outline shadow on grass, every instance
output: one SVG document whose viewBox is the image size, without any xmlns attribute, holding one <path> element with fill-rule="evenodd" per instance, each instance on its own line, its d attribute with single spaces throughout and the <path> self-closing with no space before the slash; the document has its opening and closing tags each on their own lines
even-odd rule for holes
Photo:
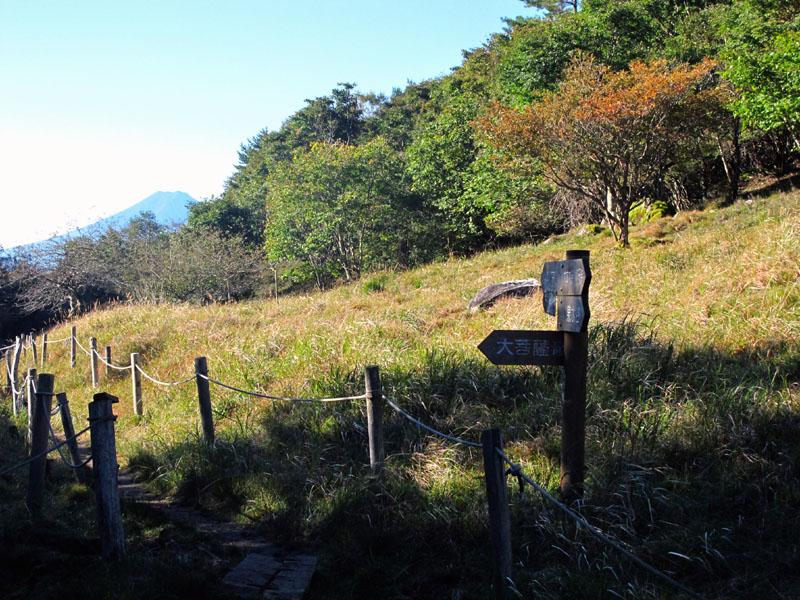
<svg viewBox="0 0 800 600">
<path fill-rule="evenodd" d="M 731 356 L 706 347 L 677 351 L 634 322 L 599 325 L 591 331 L 587 418 L 587 499 L 582 511 L 594 522 L 623 540 L 640 556 L 711 598 L 755 598 L 766 588 L 788 597 L 798 594 L 800 562 L 800 416 L 797 411 L 800 362 L 796 345 L 786 342 Z M 490 595 L 481 452 L 446 445 L 386 408 L 384 429 L 388 459 L 384 478 L 373 478 L 367 466 L 367 441 L 362 404 L 344 405 L 278 404 L 252 412 L 222 428 L 217 445 L 209 449 L 197 439 L 135 454 L 130 463 L 165 492 L 175 492 L 183 501 L 251 522 L 276 541 L 316 549 L 322 561 L 310 595 L 317 598 L 481 598 Z M 558 468 L 559 369 L 500 369 L 469 357 L 429 352 L 415 368 L 384 371 L 384 392 L 415 416 L 438 429 L 477 441 L 481 429 L 500 426 L 515 455 L 536 476 Z M 524 498 L 513 494 L 515 575 L 521 595 L 545 598 L 676 598 L 617 555 L 557 518 L 553 510 L 529 492 Z M 329 395 L 358 393 L 362 371 L 322 373 L 312 385 L 314 393 Z"/>
<path fill-rule="evenodd" d="M 127 559 L 111 564 L 100 557 L 100 542 L 95 528 L 96 518 L 94 494 L 90 488 L 74 482 L 73 473 L 53 454 L 48 463 L 47 483 L 41 517 L 33 519 L 24 504 L 29 469 L 25 466 L 0 478 L 0 599 L 74 599 L 107 598 L 123 599 L 158 598 L 225 598 L 224 592 L 217 583 L 219 567 L 209 562 L 208 555 L 197 550 L 200 544 L 188 534 L 147 515 L 133 515 L 126 511 L 123 516 L 128 548 Z M 26 460 L 26 449 L 20 432 L 24 415 L 18 419 L 9 414 L 9 399 L 0 400 L 0 470 Z"/>
</svg>

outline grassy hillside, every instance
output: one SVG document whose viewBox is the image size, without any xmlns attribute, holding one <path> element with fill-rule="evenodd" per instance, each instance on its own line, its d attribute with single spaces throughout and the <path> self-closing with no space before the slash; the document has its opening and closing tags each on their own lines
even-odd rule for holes
<svg viewBox="0 0 800 600">
<path fill-rule="evenodd" d="M 546 242 L 446 261 L 408 272 L 388 272 L 324 293 L 263 302 L 207 306 L 139 305 L 97 310 L 75 321 L 84 346 L 91 334 L 112 347 L 116 361 L 140 351 L 144 369 L 163 380 L 180 380 L 192 374 L 194 356 L 208 356 L 210 375 L 237 386 L 277 394 L 319 396 L 362 393 L 364 365 L 380 365 L 386 393 L 415 415 L 445 431 L 476 440 L 482 428 L 500 426 L 508 440 L 508 453 L 551 490 L 558 486 L 559 370 L 492 367 L 475 347 L 494 328 L 555 328 L 554 319 L 542 312 L 540 297 L 501 301 L 489 310 L 471 315 L 465 306 L 475 291 L 492 282 L 539 275 L 544 261 L 562 258 L 566 248 L 590 248 L 593 271 L 585 516 L 631 546 L 636 553 L 710 598 L 795 597 L 800 594 L 800 413 L 800 193 L 742 202 L 728 209 L 684 213 L 634 229 L 631 250 L 619 250 L 607 234 L 578 231 Z M 220 442 L 211 450 L 200 444 L 194 384 L 163 389 L 144 381 L 144 418 L 132 415 L 129 378 L 112 374 L 100 388 L 119 396 L 118 445 L 122 460 L 141 472 L 156 490 L 236 519 L 252 522 L 279 541 L 314 548 L 322 558 L 312 597 L 473 598 L 488 595 L 489 565 L 482 546 L 486 537 L 480 453 L 431 439 L 393 414 L 387 414 L 388 473 L 383 482 L 369 477 L 362 403 L 324 405 L 279 403 L 243 397 L 212 386 Z M 524 598 L 680 598 L 604 547 L 568 526 L 530 491 L 514 500 L 515 581 Z M 56 347 L 48 368 L 69 396 L 77 421 L 83 424 L 90 395 L 86 357 L 71 371 L 66 347 Z M 143 549 L 149 547 L 147 527 L 128 516 Z M 66 337 L 70 323 L 50 331 L 51 338 Z M 0 484 L 15 494 L 20 476 Z M 56 493 L 51 511 L 69 501 Z"/>
</svg>

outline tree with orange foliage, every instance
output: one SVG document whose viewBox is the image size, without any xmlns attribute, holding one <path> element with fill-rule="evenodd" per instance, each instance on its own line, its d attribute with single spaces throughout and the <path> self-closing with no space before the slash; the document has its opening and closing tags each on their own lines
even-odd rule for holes
<svg viewBox="0 0 800 600">
<path fill-rule="evenodd" d="M 615 236 L 622 246 L 628 246 L 629 212 L 633 204 L 648 197 L 657 184 L 670 176 L 670 170 L 697 147 L 698 136 L 702 135 L 704 115 L 720 104 L 719 94 L 712 82 L 715 65 L 709 60 L 693 66 L 683 65 L 671 67 L 664 61 L 631 63 L 627 70 L 615 72 L 597 63 L 590 55 L 578 54 L 573 59 L 559 88 L 521 111 L 496 105 L 476 123 L 489 143 L 509 157 L 512 162 L 538 161 L 546 178 L 564 192 L 592 205 L 603 213 Z"/>
</svg>

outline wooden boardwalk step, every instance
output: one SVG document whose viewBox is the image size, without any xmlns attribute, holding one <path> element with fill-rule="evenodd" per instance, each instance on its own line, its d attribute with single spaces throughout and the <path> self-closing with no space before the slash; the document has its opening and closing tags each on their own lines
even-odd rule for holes
<svg viewBox="0 0 800 600">
<path fill-rule="evenodd" d="M 276 554 L 268 554 L 261 552 L 252 552 L 224 577 L 223 583 L 241 598 L 268 600 L 302 600 L 315 570 L 317 559 L 310 555 L 294 553 L 279 558 Z"/>
<path fill-rule="evenodd" d="M 223 579 L 223 584 L 235 595 L 244 599 L 273 600 L 302 600 L 315 570 L 317 561 L 316 557 L 307 554 L 286 552 L 265 540 L 257 530 L 252 527 L 215 519 L 211 516 L 190 508 L 183 507 L 147 492 L 128 470 L 120 470 L 118 477 L 120 495 L 124 501 L 148 506 L 159 511 L 171 521 L 194 530 L 217 543 L 224 552 L 236 557 L 245 556 Z"/>
</svg>

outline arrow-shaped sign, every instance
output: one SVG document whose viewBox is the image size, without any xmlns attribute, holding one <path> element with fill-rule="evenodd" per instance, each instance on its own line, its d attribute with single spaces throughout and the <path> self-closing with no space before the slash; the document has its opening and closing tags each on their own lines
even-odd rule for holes
<svg viewBox="0 0 800 600">
<path fill-rule="evenodd" d="M 498 330 L 491 332 L 477 347 L 494 365 L 564 365 L 563 334 L 558 331 L 499 330 Z"/>
</svg>

